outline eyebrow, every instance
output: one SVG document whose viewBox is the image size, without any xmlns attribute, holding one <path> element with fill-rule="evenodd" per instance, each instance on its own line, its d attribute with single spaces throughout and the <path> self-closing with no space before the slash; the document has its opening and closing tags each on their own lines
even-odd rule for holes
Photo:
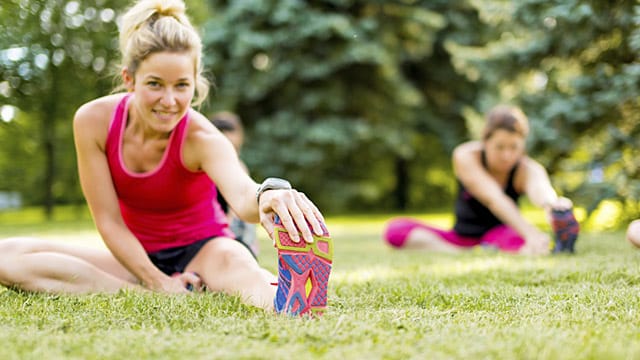
<svg viewBox="0 0 640 360">
<path fill-rule="evenodd" d="M 166 81 L 162 78 L 154 75 L 149 75 L 147 76 L 146 76 L 145 80 L 155 80 Z M 191 80 L 187 77 L 185 77 L 177 80 L 177 82 L 182 82 L 189 81 Z"/>
</svg>

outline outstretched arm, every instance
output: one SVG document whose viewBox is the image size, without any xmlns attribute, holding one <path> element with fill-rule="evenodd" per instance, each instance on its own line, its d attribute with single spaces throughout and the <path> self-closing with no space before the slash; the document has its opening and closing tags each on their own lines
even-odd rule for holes
<svg viewBox="0 0 640 360">
<path fill-rule="evenodd" d="M 257 200 L 256 195 L 259 185 L 251 179 L 244 169 L 230 141 L 221 133 L 211 125 L 209 121 L 197 112 L 191 112 L 194 122 L 185 146 L 184 158 L 189 167 L 203 169 L 214 182 L 231 207 L 242 220 L 250 222 L 260 222 L 269 234 L 273 233 L 275 215 L 279 215 L 283 225 L 291 235 L 294 241 L 299 241 L 298 228 L 306 242 L 313 242 L 313 236 L 307 225 L 307 220 L 317 235 L 321 235 L 323 231 L 320 224 L 323 220 L 321 213 L 317 208 L 304 194 L 294 190 L 266 190 Z"/>
<path fill-rule="evenodd" d="M 566 210 L 571 209 L 573 205 L 570 199 L 558 196 L 551 184 L 547 171 L 541 164 L 530 158 L 526 158 L 523 162 L 525 169 L 526 178 L 525 181 L 525 193 L 534 205 L 543 208 L 548 212 L 552 210 Z"/>
</svg>

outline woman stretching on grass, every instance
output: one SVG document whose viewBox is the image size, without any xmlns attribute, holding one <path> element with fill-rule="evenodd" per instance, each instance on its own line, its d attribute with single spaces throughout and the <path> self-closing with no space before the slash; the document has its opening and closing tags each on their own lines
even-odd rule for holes
<svg viewBox="0 0 640 360">
<path fill-rule="evenodd" d="M 229 140 L 214 127 L 206 117 L 191 108 L 206 98 L 209 86 L 201 74 L 201 41 L 186 16 L 182 0 L 142 0 L 123 16 L 120 38 L 123 66 L 121 75 L 126 92 L 98 98 L 85 104 L 77 110 L 73 123 L 81 185 L 97 228 L 109 251 L 25 238 L 8 239 L 0 242 L 0 284 L 30 291 L 77 293 L 100 292 L 115 292 L 121 289 L 135 288 L 167 293 L 187 293 L 189 289 L 206 289 L 240 296 L 245 303 L 293 315 L 323 309 L 326 304 L 327 282 L 331 266 L 332 246 L 320 212 L 303 194 L 291 189 L 286 180 L 268 179 L 261 185 L 256 184 L 244 171 Z M 216 189 L 220 190 L 238 216 L 247 221 L 260 222 L 278 246 L 279 278 L 259 266 L 246 247 L 233 239 L 224 214 L 216 200 Z"/>
<path fill-rule="evenodd" d="M 452 158 L 454 171 L 458 180 L 459 190 L 455 205 L 455 224 L 452 230 L 442 230 L 408 218 L 393 219 L 388 224 L 383 236 L 387 243 L 397 248 L 411 248 L 455 252 L 478 245 L 494 247 L 503 251 L 534 255 L 547 254 L 551 249 L 549 236 L 527 221 L 518 209 L 518 198 L 525 193 L 532 202 L 546 211 L 556 235 L 555 252 L 573 252 L 579 228 L 572 211 L 572 203 L 568 198 L 558 197 L 551 185 L 546 170 L 537 162 L 525 155 L 525 144 L 528 133 L 528 121 L 521 109 L 500 105 L 489 112 L 481 141 L 473 141 L 461 144 L 454 150 Z"/>
</svg>

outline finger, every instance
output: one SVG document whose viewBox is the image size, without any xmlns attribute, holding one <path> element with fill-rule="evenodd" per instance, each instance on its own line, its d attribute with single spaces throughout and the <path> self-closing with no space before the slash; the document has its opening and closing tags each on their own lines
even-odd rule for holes
<svg viewBox="0 0 640 360">
<path fill-rule="evenodd" d="M 567 210 L 571 209 L 573 206 L 573 204 L 571 200 L 565 197 L 560 197 L 556 202 L 552 208 L 555 210 L 561 210 L 559 211 Z"/>
<path fill-rule="evenodd" d="M 182 281 L 183 287 L 189 291 L 198 291 L 200 290 L 202 285 L 202 281 L 198 274 L 194 272 L 185 272 L 180 275 L 180 280 Z"/>
<path fill-rule="evenodd" d="M 294 220 L 289 212 L 289 209 L 285 206 L 284 206 L 276 211 L 280 219 L 282 225 L 289 234 L 290 237 L 293 242 L 300 242 L 300 236 L 295 224 Z"/>
<path fill-rule="evenodd" d="M 195 290 L 195 291 L 199 292 L 202 290 L 203 286 L 203 282 L 201 277 L 197 273 L 193 272 L 187 272 L 188 279 L 189 283 L 192 287 L 191 291 Z"/>
<path fill-rule="evenodd" d="M 324 230 L 322 224 L 324 223 L 324 219 L 321 213 L 317 207 L 308 198 L 303 192 L 299 192 L 298 203 L 299 207 L 301 208 L 313 231 L 316 235 L 320 236 L 324 234 Z"/>
<path fill-rule="evenodd" d="M 273 234 L 275 230 L 273 214 L 271 213 L 269 214 L 261 214 L 261 217 L 260 222 L 262 226 L 266 231 L 269 236 L 269 237 L 273 239 Z"/>
<path fill-rule="evenodd" d="M 290 210 L 304 239 L 307 243 L 311 243 L 314 241 L 313 234 L 321 230 L 321 226 L 311 206 L 311 202 L 301 192 L 295 195 L 296 208 Z"/>
<path fill-rule="evenodd" d="M 282 225 L 289 234 L 292 241 L 299 242 L 300 240 L 299 234 L 291 215 L 288 210 L 296 203 L 292 193 L 296 190 L 272 190 L 262 194 L 260 213 L 265 214 L 264 218 L 261 214 L 261 222 L 273 240 L 274 226 L 274 215 L 277 214 Z"/>
</svg>

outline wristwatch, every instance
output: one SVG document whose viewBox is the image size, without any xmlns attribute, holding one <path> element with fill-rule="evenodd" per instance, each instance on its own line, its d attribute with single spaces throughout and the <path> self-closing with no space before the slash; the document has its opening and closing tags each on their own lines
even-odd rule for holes
<svg viewBox="0 0 640 360">
<path fill-rule="evenodd" d="M 287 190 L 292 189 L 291 184 L 286 180 L 280 178 L 270 177 L 263 181 L 257 190 L 256 195 L 256 200 L 259 202 L 260 197 L 265 191 L 270 190 L 278 190 L 282 189 Z"/>
</svg>

